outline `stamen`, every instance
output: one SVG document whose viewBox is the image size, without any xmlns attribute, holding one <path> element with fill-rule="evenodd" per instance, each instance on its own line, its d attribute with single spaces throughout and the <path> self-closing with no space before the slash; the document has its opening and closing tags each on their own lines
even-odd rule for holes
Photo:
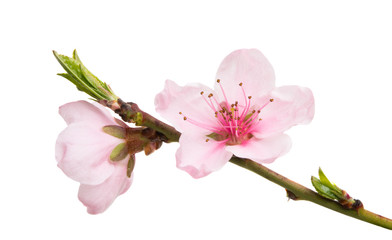
<svg viewBox="0 0 392 240">
<path fill-rule="evenodd" d="M 243 118 L 243 120 L 246 116 L 246 112 L 247 114 L 249 110 L 251 105 L 251 100 L 252 96 L 248 96 L 249 101 L 247 101 L 246 108 L 244 110 L 242 116 L 241 114 L 241 118 Z"/>
<path fill-rule="evenodd" d="M 241 87 L 243 94 L 245 102 L 245 108 L 244 109 L 248 108 L 247 107 L 247 101 L 246 97 L 247 99 L 244 88 L 242 87 L 243 83 L 242 82 L 238 85 Z M 242 112 L 241 117 L 242 119 L 242 115 L 245 113 L 243 112 Z"/>
<path fill-rule="evenodd" d="M 214 111 L 216 111 L 216 110 L 213 104 L 212 105 L 212 101 L 210 104 L 204 95 L 204 91 L 203 91 L 199 94 L 201 94 L 204 100 L 210 108 Z"/>
<path fill-rule="evenodd" d="M 217 79 L 217 82 L 219 85 L 225 99 L 226 104 L 229 109 L 228 103 L 229 105 L 228 100 L 222 86 L 220 82 L 220 79 Z"/>
<path fill-rule="evenodd" d="M 258 111 L 261 111 L 263 109 L 269 104 L 274 101 L 274 99 L 270 99 L 269 102 L 265 103 L 263 106 L 258 109 Z"/>
<path fill-rule="evenodd" d="M 221 130 L 212 126 L 210 126 L 206 124 L 201 123 L 189 118 L 186 116 L 184 116 L 183 119 L 184 121 L 188 121 L 190 123 L 194 125 L 205 129 L 213 132 L 218 132 Z M 179 112 L 180 115 L 182 115 L 182 112 Z"/>
<path fill-rule="evenodd" d="M 243 94 L 244 104 L 235 101 L 229 103 L 220 80 L 221 79 L 216 79 L 217 83 L 221 89 L 224 100 L 219 99 L 212 93 L 207 94 L 203 91 L 200 92 L 204 100 L 213 112 L 216 122 L 211 123 L 202 121 L 200 122 L 183 115 L 183 112 L 178 112 L 182 116 L 184 121 L 186 121 L 196 126 L 204 129 L 208 131 L 222 136 L 214 140 L 219 141 L 219 144 L 228 144 L 232 145 L 239 144 L 243 141 L 248 140 L 251 136 L 252 131 L 259 126 L 260 122 L 262 119 L 260 115 L 263 108 L 275 100 L 273 98 L 267 99 L 265 103 L 260 107 L 258 109 L 252 106 L 252 96 L 246 94 L 243 83 L 239 83 Z M 208 142 L 212 139 L 207 135 L 205 141 Z"/>
</svg>

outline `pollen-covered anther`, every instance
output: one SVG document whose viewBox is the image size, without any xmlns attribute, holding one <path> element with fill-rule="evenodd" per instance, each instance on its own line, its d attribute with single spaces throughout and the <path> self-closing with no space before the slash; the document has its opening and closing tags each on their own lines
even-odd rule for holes
<svg viewBox="0 0 392 240">
<path fill-rule="evenodd" d="M 220 83 L 220 79 L 217 79 L 217 83 Z"/>
<path fill-rule="evenodd" d="M 243 85 L 242 81 L 240 84 L 239 82 L 239 86 L 242 86 Z"/>
<path fill-rule="evenodd" d="M 201 91 L 200 94 L 203 95 L 204 93 L 204 91 Z"/>
<path fill-rule="evenodd" d="M 210 139 L 206 139 L 205 142 L 209 142 Z"/>
<path fill-rule="evenodd" d="M 272 102 L 275 100 L 271 98 L 269 101 Z"/>
<path fill-rule="evenodd" d="M 252 97 L 253 96 L 248 96 L 248 99 L 251 99 Z"/>
<path fill-rule="evenodd" d="M 182 112 L 179 112 L 180 115 L 182 115 Z"/>
<path fill-rule="evenodd" d="M 210 98 L 214 95 L 211 93 L 207 96 Z"/>
<path fill-rule="evenodd" d="M 187 120 L 187 117 L 184 116 L 183 120 Z"/>
</svg>

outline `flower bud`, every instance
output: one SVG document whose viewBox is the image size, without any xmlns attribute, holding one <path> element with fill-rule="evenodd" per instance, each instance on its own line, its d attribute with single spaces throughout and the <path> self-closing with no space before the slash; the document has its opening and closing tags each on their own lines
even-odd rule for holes
<svg viewBox="0 0 392 240">
<path fill-rule="evenodd" d="M 320 167 L 319 169 L 319 179 L 313 176 L 311 178 L 312 183 L 318 193 L 322 196 L 329 199 L 338 201 L 344 208 L 349 209 L 353 209 L 357 210 L 363 206 L 360 200 L 353 199 L 347 192 L 341 189 L 334 184 L 332 184 L 322 171 Z"/>
</svg>

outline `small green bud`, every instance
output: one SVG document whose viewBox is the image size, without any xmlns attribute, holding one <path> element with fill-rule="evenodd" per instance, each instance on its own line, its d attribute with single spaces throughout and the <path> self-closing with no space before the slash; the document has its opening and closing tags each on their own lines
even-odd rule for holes
<svg viewBox="0 0 392 240">
<path fill-rule="evenodd" d="M 75 85 L 79 91 L 83 91 L 89 95 L 97 101 L 104 99 L 104 100 L 113 101 L 118 99 L 118 98 L 107 84 L 101 81 L 88 70 L 83 64 L 77 54 L 76 50 L 74 50 L 72 58 L 64 55 L 58 54 L 55 50 L 53 53 L 57 60 L 67 73 L 61 73 L 57 75 L 64 77 Z"/>
<path fill-rule="evenodd" d="M 142 125 L 143 118 L 142 113 L 138 112 L 137 111 L 136 116 L 134 120 L 135 124 L 138 126 Z"/>
<path fill-rule="evenodd" d="M 334 184 L 332 184 L 320 168 L 319 169 L 319 179 L 313 176 L 312 175 L 311 180 L 312 184 L 318 193 L 322 196 L 329 199 L 338 201 L 342 206 L 348 209 L 357 209 L 360 207 L 362 207 L 362 203 L 358 200 L 353 199 L 347 192 L 341 189 L 337 186 Z"/>
</svg>

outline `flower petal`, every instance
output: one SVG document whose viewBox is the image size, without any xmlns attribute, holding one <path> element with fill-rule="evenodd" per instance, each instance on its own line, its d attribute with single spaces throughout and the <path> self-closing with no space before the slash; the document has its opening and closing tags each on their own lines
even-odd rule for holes
<svg viewBox="0 0 392 240">
<path fill-rule="evenodd" d="M 113 174 L 105 181 L 98 185 L 91 185 L 81 184 L 80 186 L 78 195 L 79 199 L 87 208 L 88 213 L 92 214 L 96 214 L 104 212 L 113 202 L 118 196 L 124 193 L 128 190 L 131 185 L 133 177 L 128 178 L 126 174 L 126 161 L 121 161 L 123 162 L 116 163 Z"/>
<path fill-rule="evenodd" d="M 222 62 L 219 67 L 216 75 L 216 79 L 220 79 L 220 83 L 230 104 L 235 103 L 235 100 L 244 105 L 244 95 L 240 86 L 239 83 L 243 82 L 243 87 L 247 96 L 258 97 L 270 92 L 275 87 L 275 76 L 274 71 L 271 65 L 264 55 L 258 49 L 243 49 L 232 52 Z M 218 83 L 216 83 L 214 89 L 219 95 L 221 99 L 225 99 Z"/>
<path fill-rule="evenodd" d="M 206 128 L 211 128 L 217 125 L 214 115 L 215 111 L 206 103 L 203 97 L 200 93 L 204 91 L 207 96 L 210 93 L 214 93 L 211 89 L 203 85 L 199 84 L 187 85 L 183 87 L 179 86 L 174 82 L 170 80 L 166 80 L 164 90 L 156 95 L 155 101 L 156 111 L 163 117 L 170 121 L 178 130 L 182 132 L 187 129 L 190 130 L 209 132 Z M 184 121 L 184 116 L 198 123 L 201 126 L 196 126 L 188 121 Z M 182 115 L 179 114 L 181 111 Z"/>
<path fill-rule="evenodd" d="M 313 119 L 315 110 L 314 105 L 314 98 L 310 89 L 304 87 L 294 86 L 284 86 L 275 89 L 271 92 L 270 97 L 275 100 L 261 111 L 260 116 L 263 119 L 258 124 L 252 134 L 258 138 L 264 138 L 284 131 L 297 124 L 307 124 Z"/>
<path fill-rule="evenodd" d="M 123 140 L 110 136 L 102 131 L 98 131 L 93 127 L 91 127 L 92 123 L 88 126 L 86 122 L 84 123 L 72 124 L 66 128 L 63 132 L 61 132 L 57 140 L 55 149 L 58 165 L 63 171 L 69 177 L 84 184 L 97 184 L 101 183 L 111 175 L 114 169 L 113 165 L 109 160 L 110 153 L 119 143 L 123 142 Z"/>
<path fill-rule="evenodd" d="M 177 167 L 189 173 L 192 177 L 196 178 L 200 178 L 205 176 L 209 174 L 214 171 L 219 170 L 223 165 L 227 163 L 232 156 L 232 154 L 224 149 L 225 144 L 212 140 L 206 142 L 206 136 L 201 135 L 190 134 L 186 132 L 181 135 L 179 142 L 180 142 L 180 147 L 176 153 Z"/>
<path fill-rule="evenodd" d="M 114 120 L 109 111 L 99 104 L 94 102 L 90 103 L 86 101 L 78 101 L 69 103 L 62 105 L 59 109 L 59 113 L 64 119 L 68 125 L 73 123 L 80 122 L 88 122 L 92 124 L 101 126 L 108 125 L 118 125 Z"/>
<path fill-rule="evenodd" d="M 252 138 L 248 141 L 240 145 L 227 146 L 226 150 L 231 152 L 238 157 L 247 158 L 259 163 L 271 163 L 277 158 L 283 155 L 288 152 L 291 147 L 291 142 L 290 137 L 284 134 L 279 134 L 277 135 L 262 139 Z"/>
</svg>

